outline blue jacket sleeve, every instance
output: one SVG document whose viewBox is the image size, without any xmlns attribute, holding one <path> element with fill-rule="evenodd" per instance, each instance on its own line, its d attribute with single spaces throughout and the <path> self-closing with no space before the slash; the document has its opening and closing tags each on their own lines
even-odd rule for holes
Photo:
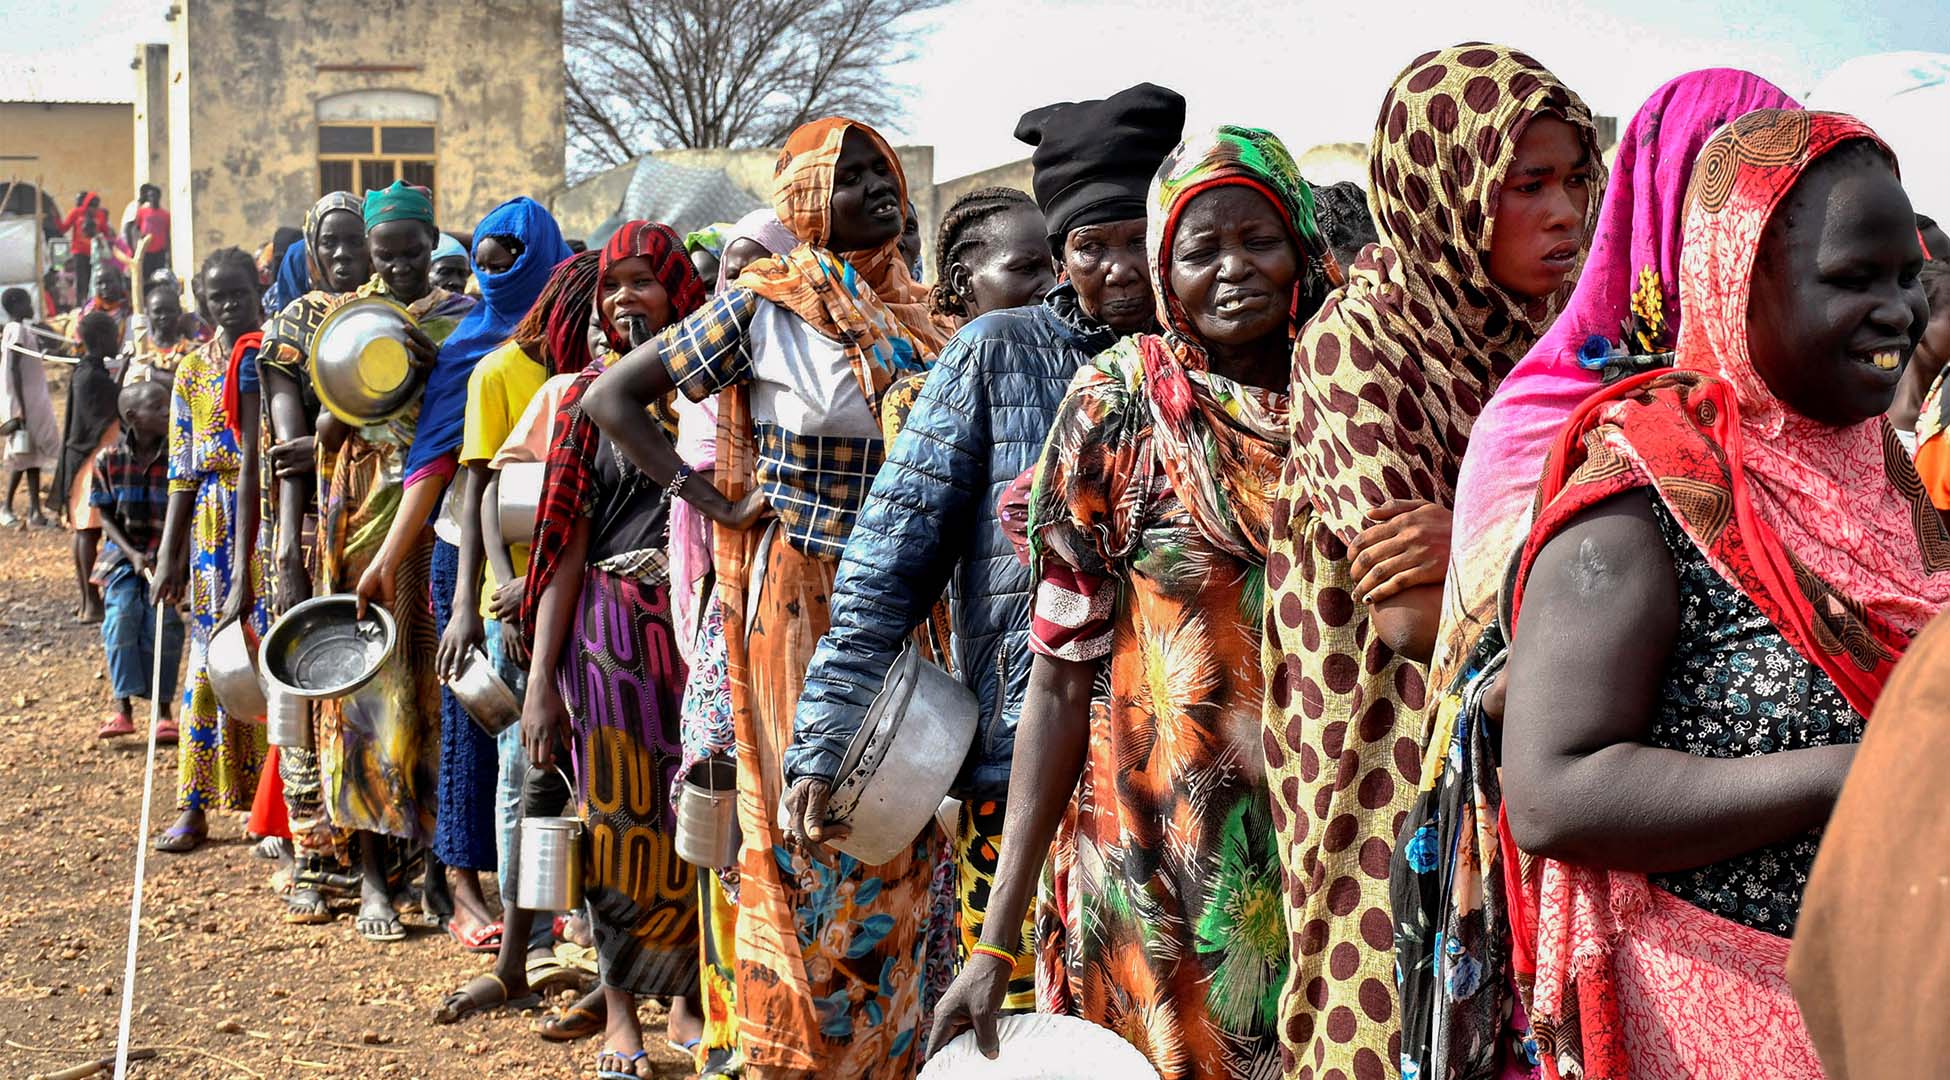
<svg viewBox="0 0 1950 1080">
<path fill-rule="evenodd" d="M 908 637 L 942 593 L 974 534 L 992 440 L 986 375 L 981 365 L 982 346 L 957 338 L 942 353 L 875 480 L 842 555 L 831 603 L 831 626 L 816 650 L 796 712 L 793 741 L 783 757 L 788 784 L 806 777 L 834 778 L 849 743 Z"/>
</svg>

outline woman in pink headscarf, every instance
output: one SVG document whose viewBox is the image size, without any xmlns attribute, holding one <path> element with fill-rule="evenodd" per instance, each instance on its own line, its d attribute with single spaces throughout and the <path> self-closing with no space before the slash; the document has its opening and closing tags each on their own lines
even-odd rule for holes
<svg viewBox="0 0 1950 1080">
<path fill-rule="evenodd" d="M 1547 451 L 1563 423 L 1613 375 L 1670 363 L 1681 320 L 1678 287 L 1684 197 L 1695 160 L 1713 132 L 1731 119 L 1763 107 L 1795 107 L 1785 94 L 1757 76 L 1728 68 L 1681 75 L 1656 91 L 1625 128 L 1584 269 L 1565 311 L 1508 375 L 1471 430 L 1457 485 L 1448 577 L 1430 684 L 1435 690 L 1418 795 L 1401 830 L 1389 874 L 1403 1021 L 1402 1062 L 1433 1078 L 1453 1069 L 1472 1076 L 1499 1060 L 1523 1059 L 1536 1048 L 1517 1049 L 1528 1026 L 1510 1008 L 1508 911 L 1495 826 L 1502 802 L 1494 732 L 1486 717 L 1485 698 L 1497 688 L 1504 657 L 1497 601 L 1507 565 L 1528 532 L 1530 513 Z"/>
<path fill-rule="evenodd" d="M 1696 156 L 1713 132 L 1732 119 L 1762 108 L 1799 108 L 1789 96 L 1760 77 L 1736 69 L 1717 68 L 1685 73 L 1658 88 L 1623 131 L 1590 253 L 1566 310 L 1512 371 L 1476 421 L 1458 479 L 1442 625 L 1432 666 L 1433 685 L 1446 689 L 1493 614 L 1498 588 L 1527 524 L 1548 443 L 1574 409 L 1613 376 L 1668 364 L 1681 322 L 1678 281 L 1682 202 Z"/>
</svg>

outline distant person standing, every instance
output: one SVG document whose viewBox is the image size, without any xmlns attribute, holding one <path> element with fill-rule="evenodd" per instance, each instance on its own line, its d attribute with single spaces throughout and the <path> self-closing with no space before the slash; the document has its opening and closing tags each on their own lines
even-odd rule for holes
<svg viewBox="0 0 1950 1080">
<path fill-rule="evenodd" d="M 108 233 L 111 227 L 108 215 L 102 204 L 99 192 L 85 191 L 77 194 L 74 208 L 56 224 L 56 230 L 69 233 L 70 253 L 69 265 L 73 274 L 75 291 L 74 302 L 78 307 L 88 293 L 92 280 L 92 252 L 93 240 L 96 235 Z"/>
<path fill-rule="evenodd" d="M 28 524 L 41 527 L 49 524 L 42 507 L 41 473 L 56 466 L 62 440 L 62 426 L 56 418 L 40 356 L 42 346 L 34 319 L 33 301 L 25 289 L 11 288 L 0 294 L 0 305 L 9 320 L 0 331 L 0 439 L 0 463 L 4 463 L 6 474 L 6 503 L 0 506 L 0 526 L 12 527 L 20 522 L 13 512 L 13 498 L 23 477 L 28 485 Z"/>
<path fill-rule="evenodd" d="M 162 192 L 155 184 L 145 184 L 140 187 L 139 204 L 135 220 L 136 232 L 140 242 L 132 239 L 131 247 L 140 253 L 139 279 L 145 282 L 155 273 L 169 266 L 171 215 L 162 205 Z"/>
</svg>

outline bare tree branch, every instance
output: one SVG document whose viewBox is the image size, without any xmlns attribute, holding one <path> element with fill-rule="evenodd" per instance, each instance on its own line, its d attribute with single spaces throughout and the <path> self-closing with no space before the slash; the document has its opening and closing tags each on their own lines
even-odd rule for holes
<svg viewBox="0 0 1950 1080">
<path fill-rule="evenodd" d="M 578 179 L 659 148 L 776 146 L 797 126 L 817 116 L 842 113 L 879 125 L 900 119 L 909 88 L 887 81 L 886 72 L 911 58 L 930 29 L 922 18 L 947 0 L 623 0 L 570 0 L 565 10 L 566 98 L 570 175 Z"/>
</svg>

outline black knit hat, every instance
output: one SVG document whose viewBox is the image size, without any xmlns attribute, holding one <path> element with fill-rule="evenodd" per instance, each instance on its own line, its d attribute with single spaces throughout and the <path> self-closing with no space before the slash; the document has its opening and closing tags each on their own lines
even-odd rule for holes
<svg viewBox="0 0 1950 1080">
<path fill-rule="evenodd" d="M 1059 252 L 1070 231 L 1089 225 L 1146 217 L 1146 193 L 1156 171 L 1182 137 L 1186 102 L 1177 92 L 1144 82 L 1101 100 L 1047 105 L 1024 114 L 1016 127 L 1015 138 L 1036 148 L 1032 157 L 1034 195 L 1046 218 L 1052 247 Z"/>
</svg>

